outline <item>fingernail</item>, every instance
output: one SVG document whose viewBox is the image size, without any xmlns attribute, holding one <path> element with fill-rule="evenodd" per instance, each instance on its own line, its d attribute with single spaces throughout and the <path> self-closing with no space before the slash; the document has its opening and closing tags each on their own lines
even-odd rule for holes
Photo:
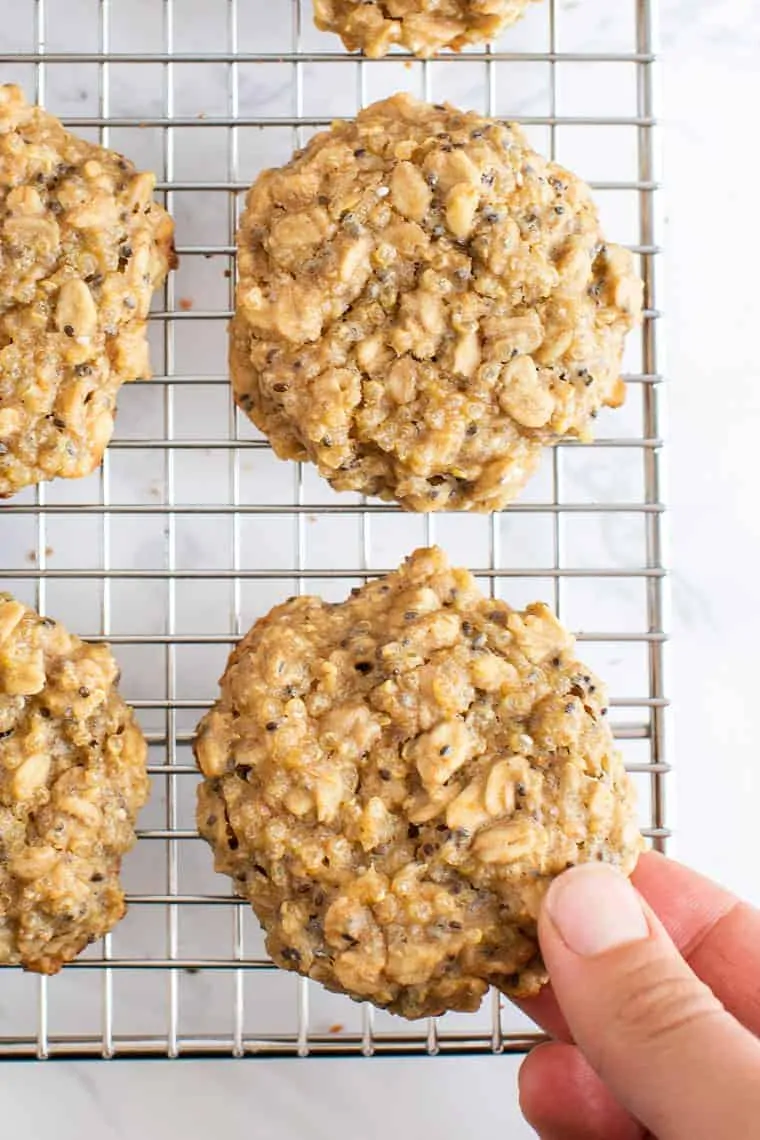
<svg viewBox="0 0 760 1140">
<path fill-rule="evenodd" d="M 606 864 L 587 864 L 570 869 L 554 881 L 546 897 L 545 904 L 548 914 L 566 945 L 576 954 L 586 957 L 596 956 L 648 937 L 649 927 L 637 893 L 628 880 L 618 871 Z"/>
</svg>

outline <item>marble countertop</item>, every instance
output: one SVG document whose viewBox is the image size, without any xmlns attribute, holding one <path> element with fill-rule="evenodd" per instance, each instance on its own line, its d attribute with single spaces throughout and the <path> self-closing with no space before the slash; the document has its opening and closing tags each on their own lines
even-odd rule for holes
<svg viewBox="0 0 760 1140">
<path fill-rule="evenodd" d="M 675 853 L 760 904 L 760 855 L 755 806 L 760 800 L 760 776 L 754 723 L 760 616 L 754 585 L 760 554 L 760 513 L 757 504 L 760 387 L 758 383 L 756 266 L 760 263 L 760 230 L 755 223 L 755 180 L 750 177 L 749 134 L 742 121 L 760 101 L 760 11 L 753 0 L 663 0 L 661 24 L 666 202 L 664 328 L 667 343 L 670 545 L 672 612 L 668 687 L 674 699 L 671 824 L 676 823 Z M 364 1140 L 425 1135 L 445 1140 L 470 1134 L 529 1137 L 516 1105 L 517 1058 L 504 1057 L 407 1061 L 213 1062 L 0 1065 L 0 1108 L 7 1133 L 70 1140 L 89 1134 L 112 1140 L 144 1135 L 180 1138 L 251 1133 L 259 1140 L 323 1140 L 350 1133 Z M 619 22 L 634 0 L 558 0 L 562 26 L 572 26 L 574 49 L 606 50 L 629 33 Z M 132 49 L 160 33 L 160 0 L 111 0 L 111 16 Z M 177 41 L 190 50 L 207 35 L 211 49 L 220 0 L 176 0 Z M 113 68 L 114 113 L 157 114 L 160 110 L 160 80 L 147 69 L 139 92 L 128 74 Z M 191 89 L 178 91 L 178 113 L 223 113 L 224 93 L 213 76 L 198 74 Z M 77 87 L 60 86 L 52 68 L 48 82 L 63 114 L 91 115 L 95 75 L 85 75 Z M 11 0 L 0 0 L 0 41 L 10 48 L 28 43 L 29 25 L 4 18 Z M 244 18 L 246 45 L 266 48 L 265 4 L 251 0 L 252 18 Z M 514 106 L 530 107 L 545 96 L 545 75 L 528 68 Z M 94 0 L 67 0 L 67 22 L 93 25 Z M 202 178 L 204 156 L 188 155 L 181 177 Z M 329 90 L 316 95 L 319 115 L 339 110 Z M 126 405 L 119 430 L 138 429 L 137 409 Z M 244 98 L 255 100 L 260 93 L 255 76 L 243 82 Z M 201 356 L 217 349 L 200 341 L 186 349 Z M 461 65 L 462 98 L 466 98 L 468 65 Z M 270 113 L 282 113 L 274 84 Z M 7 79 L 29 76 L 10 67 Z M 145 162 L 152 157 L 146 131 Z M 49 13 L 62 0 L 48 0 Z"/>
</svg>

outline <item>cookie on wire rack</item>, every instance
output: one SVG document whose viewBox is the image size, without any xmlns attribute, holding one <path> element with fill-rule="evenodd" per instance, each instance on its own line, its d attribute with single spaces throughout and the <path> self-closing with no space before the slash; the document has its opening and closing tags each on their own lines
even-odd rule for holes
<svg viewBox="0 0 760 1140">
<path fill-rule="evenodd" d="M 349 51 L 361 50 L 370 58 L 384 57 L 393 45 L 401 46 L 421 58 L 427 58 L 444 48 L 459 50 L 468 45 L 495 39 L 504 29 L 522 16 L 532 0 L 314 0 L 315 22 L 320 29 L 338 34 Z"/>
<path fill-rule="evenodd" d="M 482 595 L 469 572 L 450 568 L 441 550 L 417 550 L 398 571 L 371 582 L 337 606 L 313 597 L 293 598 L 256 623 L 228 660 L 219 699 L 198 727 L 194 748 L 204 780 L 198 792 L 198 830 L 213 848 L 216 869 L 230 876 L 238 893 L 250 901 L 266 933 L 267 949 L 278 966 L 300 972 L 328 987 L 410 1018 L 476 1009 L 490 984 L 510 995 L 534 995 L 547 979 L 535 936 L 539 905 L 553 877 L 573 864 L 604 859 L 630 874 L 641 848 L 632 787 L 607 724 L 604 687 L 576 657 L 573 640 L 543 604 L 520 611 Z"/>
<path fill-rule="evenodd" d="M 117 693 L 118 668 L 107 646 L 86 644 L 48 617 L 43 618 L 7 594 L 0 593 L 0 964 L 20 964 L 31 970 L 51 975 L 114 927 L 126 910 L 119 878 L 122 856 L 133 846 L 135 818 L 148 797 L 147 746 L 131 710 Z"/>
<path fill-rule="evenodd" d="M 112 434 L 116 399 L 121 384 L 149 375 L 147 316 L 152 296 L 174 263 L 172 220 L 153 198 L 154 174 L 140 172 L 123 156 L 75 136 L 43 108 L 28 104 L 18 86 L 0 86 L 0 498 L 10 496 L 24 487 L 60 476 L 70 478 L 89 474 L 99 463 Z"/>
<path fill-rule="evenodd" d="M 515 498 L 537 466 L 544 447 L 568 436 L 588 441 L 598 409 L 624 401 L 620 372 L 625 334 L 641 320 L 642 284 L 629 251 L 604 240 L 590 192 L 580 178 L 534 153 L 518 128 L 401 94 L 366 108 L 354 121 L 338 122 L 312 139 L 286 166 L 262 172 L 249 192 L 238 236 L 238 282 L 229 356 L 235 397 L 282 458 L 311 461 L 335 489 L 397 500 L 406 510 L 497 510 Z"/>
</svg>

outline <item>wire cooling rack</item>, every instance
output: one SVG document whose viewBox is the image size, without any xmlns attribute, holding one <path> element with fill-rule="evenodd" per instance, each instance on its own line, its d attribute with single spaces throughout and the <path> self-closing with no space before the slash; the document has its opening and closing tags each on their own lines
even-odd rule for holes
<svg viewBox="0 0 760 1140">
<path fill-rule="evenodd" d="M 584 658 L 611 683 L 613 727 L 638 786 L 643 832 L 661 849 L 669 834 L 665 816 L 664 573 L 661 487 L 658 204 L 652 3 L 640 0 L 543 0 L 496 45 L 423 64 L 398 56 L 374 63 L 345 55 L 338 40 L 314 30 L 306 0 L 0 0 L 0 57 L 4 81 L 16 81 L 70 126 L 158 172 L 160 190 L 175 217 L 181 265 L 152 314 L 153 380 L 123 390 L 116 434 L 100 472 L 85 480 L 44 485 L 0 507 L 0 584 L 84 636 L 111 641 L 123 669 L 123 694 L 135 705 L 149 741 L 153 794 L 123 873 L 131 910 L 115 932 L 52 980 L 0 969 L 0 1057 L 281 1056 L 522 1051 L 535 1040 L 530 1024 L 495 994 L 477 1015 L 452 1015 L 417 1026 L 352 1003 L 271 966 L 249 907 L 231 898 L 194 826 L 195 773 L 190 749 L 193 727 L 213 696 L 232 641 L 277 600 L 307 590 L 338 600 L 366 576 L 395 566 L 415 545 L 438 540 L 454 559 L 475 569 L 485 588 L 517 605 L 545 598 L 580 636 Z M 233 301 L 233 235 L 242 194 L 260 169 L 284 161 L 315 129 L 399 88 L 522 122 L 536 147 L 580 171 L 594 186 L 607 231 L 638 253 L 647 288 L 647 316 L 625 359 L 628 399 L 624 410 L 600 416 L 594 445 L 557 447 L 517 505 L 494 517 L 413 516 L 325 488 L 310 469 L 280 462 L 231 404 L 226 371 L 226 324 Z"/>
</svg>

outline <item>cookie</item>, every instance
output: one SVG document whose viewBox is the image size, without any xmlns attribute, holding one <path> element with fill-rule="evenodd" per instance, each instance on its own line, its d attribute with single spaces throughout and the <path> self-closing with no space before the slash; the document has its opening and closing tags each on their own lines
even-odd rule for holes
<svg viewBox="0 0 760 1140">
<path fill-rule="evenodd" d="M 126 911 L 119 875 L 121 859 L 135 841 L 135 817 L 147 798 L 146 743 L 132 713 L 117 693 L 118 669 L 107 646 L 85 644 L 50 618 L 42 618 L 6 594 L 0 594 L 0 964 L 17 964 L 45 974 L 54 974 L 89 944 L 110 931 Z"/>
<path fill-rule="evenodd" d="M 23 487 L 59 476 L 77 477 L 89 474 L 99 463 L 112 433 L 117 393 L 122 383 L 149 375 L 146 320 L 152 295 L 174 263 L 172 221 L 153 199 L 154 175 L 140 172 L 123 156 L 74 136 L 42 108 L 27 104 L 18 86 L 0 86 L 0 497 L 12 495 Z"/>
<path fill-rule="evenodd" d="M 230 353 L 235 397 L 282 458 L 312 461 L 335 489 L 394 499 L 408 510 L 497 510 L 513 500 L 538 464 L 543 448 L 566 436 L 589 440 L 591 423 L 602 406 L 619 406 L 625 395 L 620 373 L 624 336 L 641 318 L 642 286 L 629 251 L 604 241 L 589 190 L 578 178 L 532 151 L 518 128 L 399 94 L 318 135 L 283 168 L 263 172 L 249 192 L 238 238 L 239 279 Z"/>
<path fill-rule="evenodd" d="M 404 0 L 400 3 L 396 0 L 315 0 L 315 22 L 320 29 L 337 33 L 349 51 L 361 50 L 370 58 L 379 58 L 386 55 L 392 45 L 396 44 L 423 58 L 430 57 L 444 47 L 459 50 L 469 44 L 480 43 L 496 38 L 506 26 L 515 22 L 525 11 L 531 0 Z"/>
<path fill-rule="evenodd" d="M 602 859 L 630 873 L 641 850 L 632 787 L 607 724 L 604 687 L 576 657 L 573 639 L 542 603 L 520 611 L 482 595 L 470 573 L 449 566 L 441 550 L 417 550 L 398 571 L 370 583 L 337 606 L 313 597 L 292 598 L 256 624 L 230 656 L 217 703 L 199 724 L 194 751 L 205 780 L 199 790 L 197 817 L 200 833 L 213 848 L 216 869 L 232 877 L 237 892 L 250 901 L 266 933 L 267 949 L 277 965 L 409 1018 L 476 1009 L 490 984 L 510 995 L 534 995 L 547 979 L 535 935 L 540 903 L 553 877 L 573 864 Z"/>
</svg>

